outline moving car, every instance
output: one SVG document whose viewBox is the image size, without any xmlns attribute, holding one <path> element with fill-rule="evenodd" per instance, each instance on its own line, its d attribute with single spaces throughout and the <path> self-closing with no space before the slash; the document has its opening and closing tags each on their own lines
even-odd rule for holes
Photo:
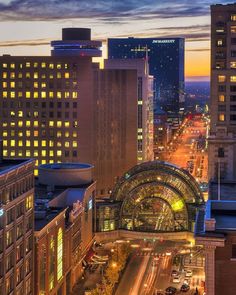
<svg viewBox="0 0 236 295">
<path fill-rule="evenodd" d="M 174 276 L 172 282 L 175 283 L 180 283 L 180 276 Z"/>
<path fill-rule="evenodd" d="M 165 294 L 167 295 L 171 295 L 176 294 L 177 290 L 176 288 L 171 286 L 172 287 L 168 287 L 165 291 Z"/>
<path fill-rule="evenodd" d="M 178 275 L 178 271 L 176 270 L 172 270 L 171 276 L 173 277 Z"/>
<path fill-rule="evenodd" d="M 171 295 L 176 294 L 177 290 L 175 287 L 168 287 L 166 290 L 165 294 L 167 295 Z"/>
<path fill-rule="evenodd" d="M 186 270 L 185 276 L 188 277 L 192 277 L 192 270 Z"/>
<path fill-rule="evenodd" d="M 187 284 L 183 284 L 181 287 L 180 291 L 182 292 L 186 292 L 190 290 L 190 286 Z"/>
</svg>

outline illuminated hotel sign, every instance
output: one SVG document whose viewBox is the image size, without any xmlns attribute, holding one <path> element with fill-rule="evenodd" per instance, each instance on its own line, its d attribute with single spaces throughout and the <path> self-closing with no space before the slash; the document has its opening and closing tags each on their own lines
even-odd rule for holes
<svg viewBox="0 0 236 295">
<path fill-rule="evenodd" d="M 166 40 L 153 40 L 152 43 L 166 43 L 164 44 L 169 43 L 175 43 L 175 40 L 173 39 L 168 39 Z"/>
</svg>

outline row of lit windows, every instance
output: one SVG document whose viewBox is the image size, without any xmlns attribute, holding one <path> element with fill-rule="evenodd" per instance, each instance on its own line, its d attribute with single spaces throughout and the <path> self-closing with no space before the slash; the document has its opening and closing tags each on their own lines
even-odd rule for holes
<svg viewBox="0 0 236 295">
<path fill-rule="evenodd" d="M 23 64 L 23 63 L 18 64 L 18 68 L 22 68 L 21 69 L 24 67 L 29 68 L 31 67 L 38 68 L 38 67 L 52 69 L 56 68 L 59 69 L 68 69 L 69 67 L 67 63 L 63 64 L 59 63 L 53 64 L 55 63 L 51 63 L 41 62 L 42 63 L 36 62 L 27 62 Z M 3 63 L 1 67 L 7 69 L 5 68 L 15 69 L 17 64 L 13 63 Z"/>
<path fill-rule="evenodd" d="M 71 92 L 68 91 L 64 92 L 59 91 L 53 92 L 48 92 L 48 93 L 45 91 L 39 92 L 35 92 L 28 91 L 24 92 L 24 97 L 28 99 L 31 98 L 41 98 L 46 99 L 48 95 L 49 98 L 59 98 L 57 99 L 66 98 L 71 98 L 75 99 L 78 98 L 78 92 L 75 91 Z M 17 98 L 15 97 L 22 98 L 23 96 L 23 92 L 17 92 L 17 93 L 14 91 L 7 92 L 9 91 L 3 91 L 2 93 L 2 97 L 5 98 Z"/>
<path fill-rule="evenodd" d="M 218 82 L 222 83 L 225 82 L 226 82 L 226 75 L 218 75 Z M 236 82 L 236 76 L 230 76 L 230 82 Z M 235 64 L 236 66 L 236 63 Z"/>
<path fill-rule="evenodd" d="M 26 130 L 23 134 L 23 131 L 19 131 L 17 132 L 14 130 L 10 130 L 9 132 L 6 130 L 5 129 L 2 133 L 2 137 L 4 138 L 10 136 L 14 136 L 18 135 L 18 137 L 23 137 L 23 135 L 27 137 L 28 137 L 32 136 L 37 137 L 40 135 L 38 130 L 35 130 L 31 132 L 30 130 Z M 78 134 L 76 133 L 78 132 L 74 131 L 71 133 L 67 131 L 64 132 L 60 131 L 56 131 L 55 134 L 57 138 L 61 138 L 63 137 L 68 138 L 71 136 L 74 138 L 76 138 Z M 49 145 L 50 146 L 54 146 L 54 141 L 50 140 L 48 141 Z M 43 146 L 43 142 L 42 140 L 42 144 Z"/>
<path fill-rule="evenodd" d="M 64 127 L 68 128 L 69 126 L 70 128 L 70 122 L 68 121 L 62 122 L 64 121 L 59 121 L 55 122 L 53 121 L 49 121 L 49 127 L 51 127 L 55 126 L 59 128 Z M 39 121 L 25 121 L 25 126 L 28 127 L 39 127 Z M 13 127 L 17 126 L 16 122 L 10 122 L 9 126 Z M 18 127 L 23 127 L 23 121 L 18 121 Z M 77 122 L 75 120 L 73 123 L 73 127 L 78 127 L 77 126 Z M 4 124 L 3 122 L 3 127 L 7 127 L 7 122 L 5 122 Z M 75 125 L 76 123 L 76 126 Z"/>
<path fill-rule="evenodd" d="M 26 140 L 23 145 L 23 141 L 21 140 L 3 140 L 3 146 L 6 147 L 9 145 L 9 146 L 13 147 L 17 146 L 22 147 L 22 146 L 31 147 L 31 146 L 36 147 L 40 146 L 42 147 L 46 147 L 47 145 L 51 147 L 55 146 L 54 145 L 54 142 L 52 141 L 47 142 L 46 140 L 38 141 L 39 140 L 34 140 L 31 142 L 30 140 Z M 78 145 L 77 141 L 72 141 L 72 143 L 71 143 L 68 141 L 67 140 L 64 144 L 65 147 L 68 148 L 71 146 L 73 147 L 77 147 Z M 57 141 L 57 147 L 61 147 L 62 145 L 62 143 Z"/>
<path fill-rule="evenodd" d="M 35 101 L 18 101 L 13 100 L 9 101 L 4 101 L 2 102 L 2 106 L 4 109 L 9 107 L 10 108 L 23 108 L 24 106 L 27 108 L 45 108 L 48 106 L 49 108 L 53 108 L 56 107 L 57 109 L 60 108 L 72 108 L 70 107 L 76 108 L 78 107 L 78 103 L 74 101 L 72 102 L 67 102 L 69 101 L 64 102 L 58 101 L 57 102 L 51 101 L 41 101 L 43 102 Z"/>
<path fill-rule="evenodd" d="M 22 151 L 22 150 L 17 151 L 13 150 L 9 151 L 10 150 L 3 150 L 3 156 L 7 156 L 16 157 L 14 156 L 21 157 L 62 157 L 66 157 L 66 158 L 71 156 L 73 157 L 77 157 L 77 152 L 76 150 L 71 152 L 69 151 L 64 151 L 64 155 L 63 152 L 61 150 L 53 151 L 40 151 L 40 154 L 38 150 L 31 151 L 29 150 Z M 37 160 L 36 159 L 35 165 L 37 166 L 39 165 L 39 161 Z M 46 160 L 41 160 L 41 164 L 45 164 L 46 162 Z M 53 163 L 55 162 L 55 158 L 54 160 L 49 160 L 49 163 Z"/>
<path fill-rule="evenodd" d="M 2 74 L 2 78 L 5 79 L 6 79 L 9 77 L 10 79 L 14 79 L 17 77 L 20 79 L 25 78 L 29 79 L 30 78 L 39 79 L 39 77 L 42 79 L 46 79 L 46 77 L 47 77 L 45 73 L 40 73 L 40 76 L 38 72 L 31 73 L 29 72 L 24 73 L 24 76 L 22 72 L 17 73 L 13 72 L 3 72 Z M 63 78 L 68 79 L 72 77 L 73 78 L 75 79 L 77 77 L 77 73 L 76 72 L 72 72 L 72 76 L 70 76 L 70 73 L 68 72 L 63 73 L 59 72 L 56 72 L 55 75 L 51 73 L 49 74 L 49 78 L 52 79 L 55 77 L 61 79 L 59 78 Z"/>
</svg>

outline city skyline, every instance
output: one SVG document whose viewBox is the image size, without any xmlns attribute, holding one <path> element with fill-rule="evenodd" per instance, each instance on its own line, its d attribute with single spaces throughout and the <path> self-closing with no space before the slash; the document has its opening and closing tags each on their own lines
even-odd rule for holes
<svg viewBox="0 0 236 295">
<path fill-rule="evenodd" d="M 150 0 L 143 1 L 141 6 L 137 1 L 119 1 L 119 3 L 114 1 L 95 1 L 93 6 L 91 0 L 89 4 L 85 1 L 81 1 L 69 0 L 65 5 L 64 1 L 56 1 L 52 0 L 45 3 L 41 0 L 35 1 L 22 1 L 0 0 L 0 7 L 1 10 L 0 19 L 2 31 L 0 39 L 0 54 L 23 55 L 50 55 L 50 41 L 59 38 L 62 27 L 90 27 L 94 33 L 93 39 L 105 40 L 109 37 L 126 37 L 130 36 L 139 37 L 182 37 L 186 38 L 185 70 L 186 81 L 199 80 L 209 80 L 210 68 L 210 5 L 217 2 L 210 0 L 200 0 L 196 2 L 167 0 L 164 4 L 159 2 L 155 3 Z M 222 5 L 233 1 L 221 1 Z"/>
</svg>

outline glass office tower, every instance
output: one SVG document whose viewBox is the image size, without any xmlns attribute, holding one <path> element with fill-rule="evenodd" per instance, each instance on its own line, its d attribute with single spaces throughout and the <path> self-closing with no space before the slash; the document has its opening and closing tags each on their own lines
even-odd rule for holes
<svg viewBox="0 0 236 295">
<path fill-rule="evenodd" d="M 115 59 L 144 58 L 148 55 L 149 63 L 150 75 L 154 76 L 154 97 L 155 101 L 154 106 L 158 104 L 161 105 L 162 109 L 167 112 L 168 117 L 171 118 L 181 117 L 183 112 L 184 98 L 184 38 L 123 38 L 119 38 L 115 39 L 108 39 L 108 59 Z"/>
</svg>

